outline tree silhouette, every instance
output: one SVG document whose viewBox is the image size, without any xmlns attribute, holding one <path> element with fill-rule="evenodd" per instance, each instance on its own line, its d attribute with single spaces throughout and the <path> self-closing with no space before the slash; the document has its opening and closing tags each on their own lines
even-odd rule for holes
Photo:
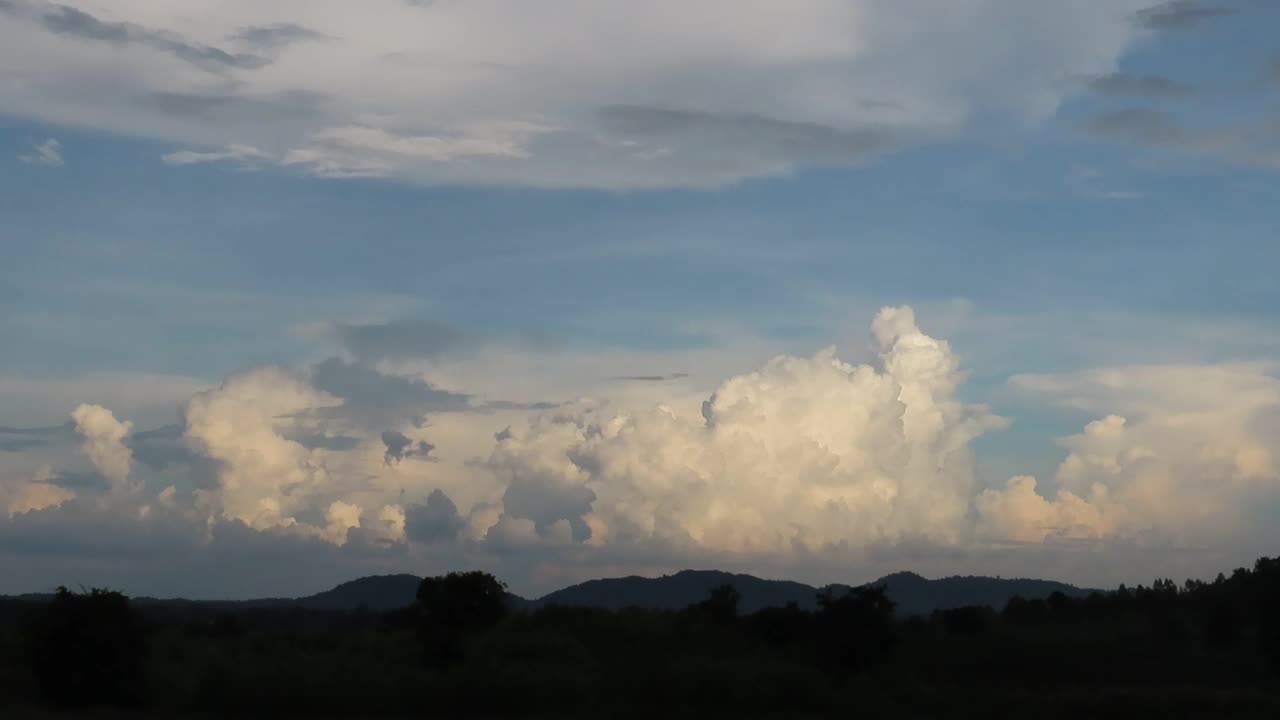
<svg viewBox="0 0 1280 720">
<path fill-rule="evenodd" d="M 143 693 L 146 644 L 143 624 L 125 596 L 117 592 L 97 588 L 85 593 L 75 593 L 59 586 L 51 603 L 31 611 L 23 626 L 23 644 L 26 661 L 46 702 L 59 707 L 79 708 L 97 706 L 131 706 L 139 703 Z"/>
<path fill-rule="evenodd" d="M 419 635 L 428 665 L 443 666 L 455 663 L 462 658 L 462 643 L 467 636 L 491 627 L 503 619 L 508 610 L 505 585 L 489 574 L 479 571 L 453 572 L 446 575 L 424 578 L 419 586 L 416 600 L 419 617 Z"/>
<path fill-rule="evenodd" d="M 737 618 L 740 595 L 736 587 L 730 584 L 724 584 L 711 589 L 708 598 L 695 607 L 710 623 L 717 625 L 724 626 L 733 624 Z"/>
<path fill-rule="evenodd" d="M 893 614 L 894 605 L 882 586 L 864 587 L 851 589 L 843 595 L 837 595 L 829 589 L 818 592 L 817 599 L 819 608 L 816 617 L 819 646 L 828 662 L 845 669 L 862 670 L 885 657 L 896 641 Z"/>
</svg>

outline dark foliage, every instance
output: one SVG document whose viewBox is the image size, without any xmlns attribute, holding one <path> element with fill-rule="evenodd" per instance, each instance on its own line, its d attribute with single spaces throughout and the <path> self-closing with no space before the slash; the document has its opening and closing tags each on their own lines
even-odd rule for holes
<svg viewBox="0 0 1280 720">
<path fill-rule="evenodd" d="M 822 656 L 828 662 L 846 669 L 861 670 L 884 658 L 892 648 L 896 640 L 896 631 L 893 619 L 893 604 L 882 587 L 864 587 L 849 590 L 840 596 L 829 590 L 819 593 L 816 623 Z"/>
<path fill-rule="evenodd" d="M 117 592 L 99 589 L 79 594 L 60 586 L 51 602 L 30 612 L 24 622 L 22 636 L 24 655 L 42 698 L 51 705 L 59 707 L 135 706 L 143 699 L 146 640 L 143 624 L 125 596 Z"/>
<path fill-rule="evenodd" d="M 742 590 L 732 581 L 710 586 L 700 600 L 680 609 L 608 609 L 551 605 L 515 610 L 501 583 L 485 573 L 458 573 L 422 580 L 413 606 L 385 612 L 321 610 L 298 606 L 146 605 L 134 608 L 116 592 L 60 593 L 33 604 L 0 602 L 0 716 L 12 702 L 73 706 L 142 703 L 157 714 L 231 716 L 493 716 L 706 715 L 970 717 L 1280 717 L 1280 560 L 1265 559 L 1210 582 L 1158 580 L 1147 586 L 1081 594 L 1052 590 L 1029 600 L 1014 596 L 998 611 L 983 603 L 903 616 L 884 587 L 833 587 L 817 593 L 809 603 L 745 609 Z"/>
<path fill-rule="evenodd" d="M 498 623 L 508 612 L 506 586 L 488 573 L 474 571 L 470 572 L 454 572 L 441 576 L 424 578 L 418 586 L 416 602 L 419 637 L 428 665 L 446 666 L 462 660 L 462 643 L 470 635 L 487 629 Z"/>
</svg>

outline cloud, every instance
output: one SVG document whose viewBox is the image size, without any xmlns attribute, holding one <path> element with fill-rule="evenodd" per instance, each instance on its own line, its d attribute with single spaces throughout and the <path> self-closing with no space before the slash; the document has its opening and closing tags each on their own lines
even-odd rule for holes
<svg viewBox="0 0 1280 720">
<path fill-rule="evenodd" d="M 873 125 L 843 128 L 807 122 L 790 121 L 753 113 L 718 113 L 636 105 L 604 106 L 599 112 L 599 126 L 606 133 L 642 147 L 649 147 L 647 160 L 669 158 L 667 162 L 678 163 L 685 159 L 723 169 L 726 181 L 738 176 L 747 167 L 775 167 L 781 173 L 791 166 L 841 166 L 856 165 L 880 153 L 905 145 L 909 138 L 900 136 L 909 132 Z"/>
<path fill-rule="evenodd" d="M 1280 136 L 1273 123 L 1265 122 L 1245 127 L 1196 127 L 1183 124 L 1170 114 L 1148 108 L 1136 107 L 1111 111 L 1098 116 L 1088 124 L 1087 129 L 1097 136 L 1110 140 L 1172 150 L 1193 155 L 1213 158 L 1235 164 L 1271 168 L 1280 167 Z"/>
<path fill-rule="evenodd" d="M 197 92 L 153 91 L 136 97 L 137 102 L 164 115 L 227 129 L 243 126 L 252 128 L 258 124 L 284 123 L 320 112 L 326 97 L 317 93 L 304 90 L 273 91 L 251 95 L 214 92 Z M 263 159 L 270 158 L 269 154 L 253 148 Z M 237 147 L 234 143 L 225 147 Z"/>
<path fill-rule="evenodd" d="M 195 451 L 183 439 L 185 429 L 182 425 L 172 424 L 151 430 L 135 432 L 128 436 L 127 443 L 135 459 L 144 466 L 164 475 L 168 480 L 180 476 L 179 471 L 185 472 L 187 483 L 195 489 L 211 490 L 217 487 L 220 469 L 217 461 Z"/>
<path fill-rule="evenodd" d="M 338 323 L 333 326 L 333 332 L 339 341 L 349 352 L 366 361 L 373 362 L 437 357 L 445 353 L 474 348 L 478 341 L 452 325 L 428 320 L 400 320 L 383 323 L 353 324 L 349 323 Z"/>
<path fill-rule="evenodd" d="M 471 409 L 470 395 L 440 389 L 419 378 L 385 373 L 364 365 L 344 361 L 338 358 L 330 358 L 312 367 L 310 371 L 310 382 L 314 387 L 342 400 L 341 408 L 328 408 L 323 414 L 331 416 L 345 416 L 367 427 L 385 426 L 418 419 L 431 412 L 459 411 Z"/>
<path fill-rule="evenodd" d="M 179 166 L 227 161 L 235 161 L 246 167 L 251 166 L 250 160 L 271 160 L 270 155 L 250 146 L 232 144 L 220 151 L 202 152 L 187 150 L 173 152 L 163 155 L 161 159 L 167 165 Z"/>
<path fill-rule="evenodd" d="M 618 376 L 614 378 L 616 380 L 634 382 L 662 382 L 687 378 L 689 374 L 683 373 L 674 373 L 667 375 L 644 375 Z"/>
<path fill-rule="evenodd" d="M 216 486 L 194 492 L 196 508 L 218 519 L 238 521 L 253 529 L 292 532 L 341 544 L 351 541 L 353 531 L 367 542 L 394 543 L 403 540 L 404 512 L 397 501 L 407 485 L 414 486 L 417 476 L 388 472 L 392 450 L 400 457 L 427 456 L 432 446 L 425 441 L 399 446 L 403 434 L 392 430 L 369 438 L 358 422 L 374 397 L 359 394 L 368 388 L 359 384 L 337 387 L 347 395 L 329 392 L 310 382 L 319 377 L 271 366 L 258 368 L 230 377 L 220 388 L 195 395 L 184 407 L 184 440 L 193 451 L 216 462 Z M 329 428 L 334 425 L 350 428 L 356 435 L 334 434 Z M 399 398 L 391 413 L 415 398 Z M 419 417 L 431 411 L 430 407 L 417 407 Z M 399 390 L 417 387 L 406 380 Z"/>
<path fill-rule="evenodd" d="M 424 4 L 379 0 L 376 13 L 332 3 L 264 4 L 239 0 L 192 9 L 139 0 L 112 2 L 110 19 L 65 6 L 25 3 L 13 13 L 29 19 L 0 28 L 9 77 L 41 80 L 0 84 L 0 109 L 38 119 L 137 135 L 210 152 L 236 144 L 258 149 L 289 169 L 324 177 L 390 177 L 417 183 L 608 188 L 708 187 L 819 166 L 857 166 L 883 153 L 992 126 L 1015 128 L 1045 120 L 1074 91 L 1059 80 L 1111 73 L 1140 28 L 1131 19 L 1148 1 L 1018 4 L 955 0 L 942 15 L 926 4 L 841 0 L 801 0 L 785 4 L 734 1 L 622 3 L 567 0 Z M 588 32 L 567 31 L 566 16 Z"/>
<path fill-rule="evenodd" d="M 189 42 L 175 33 L 150 29 L 134 23 L 104 21 L 84 11 L 64 5 L 51 4 L 46 6 L 36 4 L 38 21 L 51 33 L 117 45 L 136 44 L 149 47 L 201 67 L 214 68 L 257 69 L 270 62 L 261 56 L 245 53 L 231 53 L 216 47 Z"/>
<path fill-rule="evenodd" d="M 10 519 L 16 515 L 57 507 L 75 498 L 76 492 L 53 483 L 53 470 L 47 466 L 43 466 L 32 476 L 27 478 L 0 476 L 0 505 Z"/>
<path fill-rule="evenodd" d="M 20 428 L 0 426 L 0 452 L 19 452 L 35 448 L 43 447 L 55 439 L 66 436 L 71 432 L 73 425 L 69 423 L 64 425 L 32 428 Z"/>
<path fill-rule="evenodd" d="M 316 509 L 317 498 L 333 491 L 335 481 L 324 461 L 323 451 L 309 449 L 287 437 L 299 422 L 291 418 L 307 410 L 338 406 L 342 401 L 311 387 L 295 375 L 279 368 L 263 367 L 231 377 L 221 387 L 195 395 L 184 407 L 185 440 L 193 450 L 219 463 L 218 487 L 214 492 L 200 495 L 217 516 L 239 521 L 255 529 L 297 526 L 299 514 Z"/>
<path fill-rule="evenodd" d="M 238 41 L 256 48 L 272 50 L 298 42 L 328 39 L 328 36 L 292 22 L 278 22 L 267 25 L 245 26 L 231 36 L 232 40 Z"/>
<path fill-rule="evenodd" d="M 919 536 L 954 543 L 963 533 L 975 480 L 967 443 L 976 436 L 1005 424 L 983 406 L 961 404 L 953 394 L 962 377 L 949 345 L 919 332 L 910 308 L 887 308 L 880 313 L 873 326 L 880 357 L 877 365 L 852 365 L 840 361 L 830 348 L 810 358 L 779 356 L 758 371 L 726 380 L 704 403 L 700 417 L 684 417 L 666 407 L 614 417 L 593 404 L 564 409 L 504 435 L 487 464 L 509 483 L 504 505 L 506 517 L 531 520 L 541 535 L 561 521 L 569 523 L 575 540 L 612 543 L 657 539 L 734 552 L 776 553 L 896 541 Z"/>
<path fill-rule="evenodd" d="M 438 488 L 430 493 L 425 504 L 409 506 L 405 512 L 404 520 L 405 534 L 412 541 L 427 544 L 452 542 L 457 539 L 465 524 L 452 500 Z"/>
<path fill-rule="evenodd" d="M 435 449 L 434 445 L 423 440 L 415 441 L 404 434 L 396 431 L 384 431 L 381 435 L 381 439 L 386 448 L 384 460 L 388 466 L 396 464 L 407 458 L 418 457 L 426 459 L 430 457 L 431 452 Z"/>
<path fill-rule="evenodd" d="M 50 443 L 9 453 L 0 472 L 0 568 L 17 583 L 59 581 L 105 573 L 162 587 L 215 587 L 202 575 L 257 577 L 242 596 L 282 582 L 261 569 L 270 566 L 309 593 L 323 576 L 484 566 L 531 589 L 601 574 L 670 571 L 693 563 L 830 582 L 848 575 L 912 568 L 927 572 L 1031 572 L 1093 582 L 1135 579 L 1126 571 L 1226 565 L 1247 551 L 1274 543 L 1274 509 L 1280 505 L 1280 382 L 1276 365 L 1263 362 L 1106 367 L 1065 374 L 1019 375 L 1010 383 L 1020 396 L 1090 418 L 1077 433 L 1061 438 L 1062 460 L 1056 471 L 1034 478 L 1015 469 L 1013 479 L 976 470 L 974 441 L 1007 423 L 967 397 L 975 393 L 949 344 L 922 331 L 909 307 L 882 309 L 871 325 L 873 360 L 850 364 L 830 348 L 808 356 L 781 355 L 702 390 L 673 382 L 616 383 L 616 369 L 656 362 L 616 361 L 609 371 L 584 372 L 565 354 L 563 373 L 598 382 L 605 395 L 538 410 L 512 407 L 481 412 L 446 412 L 429 392 L 406 404 L 396 398 L 435 387 L 424 380 L 340 360 L 331 367 L 343 379 L 320 388 L 314 368 L 254 367 L 187 399 L 182 422 L 136 432 L 104 407 L 80 406 L 72 425 L 97 473 L 75 467 L 65 428 L 0 429 L 1 436 L 46 438 Z M 97 500 L 92 488 L 104 475 L 147 487 Z M 543 385 L 515 364 L 498 366 L 511 383 Z M 391 403 L 399 424 L 367 425 L 381 402 Z M 1099 567 L 1095 548 L 1126 560 Z M 481 391 L 484 374 L 459 385 Z M 437 462 L 402 462 L 404 457 L 435 457 Z M 1178 548 L 1205 548 L 1192 558 Z"/>
<path fill-rule="evenodd" d="M 1195 88 L 1191 85 L 1158 75 L 1149 75 L 1115 72 L 1109 74 L 1097 76 L 1090 80 L 1089 87 L 1093 92 L 1104 95 L 1123 96 L 1177 96 L 1191 94 Z"/>
<path fill-rule="evenodd" d="M 133 423 L 118 421 L 110 410 L 98 405 L 81 404 L 71 414 L 77 432 L 84 437 L 83 451 L 90 459 L 95 467 L 110 483 L 112 492 L 130 492 L 138 488 L 129 481 L 133 453 L 123 441 L 131 431 Z"/>
<path fill-rule="evenodd" d="M 1211 365 L 1117 367 L 1063 375 L 1026 375 L 1013 378 L 1013 386 L 1085 412 L 1106 413 L 1061 442 L 1070 451 L 1056 472 L 1057 494 L 1050 500 L 1036 494 L 1036 480 L 1016 477 L 1003 491 L 987 490 L 976 503 L 987 530 L 1021 540 L 1040 541 L 1052 537 L 1086 538 L 1095 537 L 1125 538 L 1161 544 L 1217 544 L 1227 535 L 1255 533 L 1260 525 L 1255 513 L 1280 499 L 1280 458 L 1273 434 L 1280 425 L 1280 381 L 1274 377 L 1274 365 L 1236 363 Z"/>
<path fill-rule="evenodd" d="M 1146 29 L 1159 31 L 1170 30 L 1192 30 L 1232 14 L 1238 11 L 1222 2 L 1211 2 L 1204 0 L 1169 0 L 1138 11 L 1134 16 L 1136 22 Z"/>
<path fill-rule="evenodd" d="M 43 142 L 33 146 L 31 152 L 19 156 L 19 160 L 25 164 L 49 167 L 61 167 L 65 164 L 62 154 L 62 146 L 60 142 L 52 137 Z"/>
<path fill-rule="evenodd" d="M 1090 124 L 1090 129 L 1097 134 L 1133 142 L 1141 142 L 1159 144 L 1189 144 L 1193 138 L 1191 134 L 1177 124 L 1175 120 L 1167 114 L 1147 108 L 1128 108 L 1109 112 L 1098 116 Z"/>
</svg>

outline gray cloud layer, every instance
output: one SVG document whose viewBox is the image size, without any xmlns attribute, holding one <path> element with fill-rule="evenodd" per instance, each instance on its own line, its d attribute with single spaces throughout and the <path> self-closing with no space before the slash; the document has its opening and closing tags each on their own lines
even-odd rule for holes
<svg viewBox="0 0 1280 720">
<path fill-rule="evenodd" d="M 256 47 L 266 49 L 274 49 L 297 42 L 327 39 L 326 35 L 292 22 L 280 22 L 267 25 L 249 26 L 244 27 L 231 36 L 231 39 Z"/>
<path fill-rule="evenodd" d="M 1208 0 L 1169 0 L 1139 11 L 1134 17 L 1140 25 L 1151 30 L 1189 30 L 1199 28 L 1215 20 L 1235 13 L 1238 9 L 1225 2 Z"/>
<path fill-rule="evenodd" d="M 203 67 L 223 67 L 233 69 L 256 69 L 268 64 L 270 60 L 262 56 L 246 53 L 232 53 L 216 47 L 189 42 L 171 32 L 152 30 L 134 23 L 104 21 L 86 12 L 64 5 L 54 5 L 38 13 L 39 22 L 52 33 L 120 45 L 131 44 L 143 45 L 168 53 L 187 62 Z"/>
<path fill-rule="evenodd" d="M 1096 77 L 1090 81 L 1089 86 L 1093 92 L 1105 95 L 1124 96 L 1175 96 L 1186 95 L 1195 91 L 1193 86 L 1162 76 L 1116 72 Z"/>
<path fill-rule="evenodd" d="M 326 178 L 391 177 L 426 183 L 612 188 L 715 187 L 754 177 L 783 175 L 811 166 L 857 166 L 883 153 L 995 123 L 1015 126 L 1044 120 L 1075 90 L 1059 78 L 1092 76 L 1112 70 L 1137 29 L 1130 17 L 1145 0 L 1086 3 L 1039 2 L 1030 13 L 1022 4 L 955 0 L 946 14 L 921 11 L 920 5 L 869 0 L 803 0 L 782 4 L 707 0 L 693 8 L 674 0 L 645 3 L 599 3 L 565 0 L 427 4 L 377 0 L 366 12 L 346 3 L 218 3 L 180 9 L 176 4 L 123 0 L 95 14 L 74 7 L 7 0 L 7 13 L 28 19 L 0 27 L 7 77 L 41 79 L 0 86 L 0 111 L 174 142 L 175 166 L 253 155 L 256 163 Z M 593 31 L 565 34 L 564 16 Z M 67 52 L 67 39 L 82 41 L 76 53 Z M 119 63 L 122 48 L 137 56 Z"/>
<path fill-rule="evenodd" d="M 340 323 L 335 325 L 333 331 L 339 341 L 351 353 L 367 361 L 431 358 L 444 354 L 473 348 L 478 344 L 476 340 L 452 325 L 429 320 L 407 319 L 383 323 L 356 324 Z"/>
</svg>

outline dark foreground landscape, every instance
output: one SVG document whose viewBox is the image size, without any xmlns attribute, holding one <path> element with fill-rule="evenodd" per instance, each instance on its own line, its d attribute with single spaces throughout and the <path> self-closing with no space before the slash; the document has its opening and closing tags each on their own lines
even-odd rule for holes
<svg viewBox="0 0 1280 720">
<path fill-rule="evenodd" d="M 493 577 L 477 572 L 421 579 L 406 575 L 362 579 L 309 598 L 222 603 L 136 599 L 99 589 L 4 599 L 0 607 L 0 708 L 5 717 L 80 716 L 389 716 L 393 717 L 540 716 L 804 716 L 1007 717 L 1280 717 L 1280 559 L 1264 559 L 1210 582 L 1158 580 L 1150 586 L 1092 592 L 1041 581 L 953 578 L 931 581 L 904 572 L 867 586 L 821 588 L 722 573 L 688 572 L 656 579 L 630 578 L 586 583 L 531 601 L 513 596 Z"/>
</svg>

